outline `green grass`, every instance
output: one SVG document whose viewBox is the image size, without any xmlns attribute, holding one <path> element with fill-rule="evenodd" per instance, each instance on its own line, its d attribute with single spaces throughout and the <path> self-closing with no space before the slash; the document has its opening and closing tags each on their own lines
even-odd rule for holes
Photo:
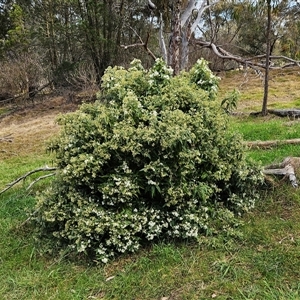
<svg viewBox="0 0 300 300">
<path fill-rule="evenodd" d="M 256 112 L 262 110 L 263 88 L 263 78 L 260 78 L 250 70 L 246 72 L 229 72 L 221 74 L 221 78 L 219 97 L 221 99 L 230 91 L 237 89 L 242 93 L 238 105 L 238 111 L 245 112 Z M 300 89 L 298 88 L 299 76 L 299 68 L 295 68 L 283 71 L 281 70 L 271 70 L 270 74 L 268 104 L 268 108 L 273 108 L 273 109 L 297 107 L 299 108 L 300 104 L 299 100 L 300 98 Z"/>
<path fill-rule="evenodd" d="M 206 238 L 206 242 L 201 245 L 195 244 L 158 243 L 134 255 L 121 257 L 104 266 L 90 263 L 86 261 L 76 261 L 60 256 L 52 256 L 43 254 L 33 240 L 31 234 L 32 230 L 29 226 L 18 227 L 26 217 L 26 208 L 34 203 L 34 197 L 10 195 L 1 200 L 0 212 L 1 218 L 0 267 L 0 291 L 1 299 L 137 299 L 161 299 L 165 297 L 172 299 L 261 299 L 299 299 L 300 251 L 300 224 L 298 220 L 300 209 L 300 198 L 296 190 L 286 186 L 281 190 L 275 192 L 258 205 L 256 209 L 242 218 L 245 224 L 242 229 L 243 237 L 225 241 Z"/>
<path fill-rule="evenodd" d="M 43 153 L 39 155 L 17 156 L 17 155 L 11 158 L 7 159 L 2 159 L 0 169 L 1 170 L 0 175 L 0 189 L 6 184 L 13 181 L 17 178 L 21 176 L 34 169 L 42 167 L 46 165 L 50 166 L 53 165 L 53 157 Z M 35 178 L 42 174 L 31 175 L 33 176 L 26 180 L 25 184 L 31 182 L 28 180 Z"/>
<path fill-rule="evenodd" d="M 59 255 L 51 255 L 43 253 L 42 248 L 32 238 L 33 229 L 27 224 L 20 226 L 27 218 L 28 209 L 34 205 L 36 199 L 19 187 L 0 196 L 0 299 L 7 299 L 144 299 L 160 299 L 164 297 L 172 299 L 299 299 L 300 289 L 299 279 L 300 271 L 300 225 L 298 221 L 300 213 L 300 198 L 298 191 L 284 184 L 283 187 L 270 193 L 259 202 L 256 209 L 243 217 L 244 225 L 241 229 L 242 237 L 233 239 L 219 237 L 218 239 L 204 238 L 202 244 L 174 243 L 160 243 L 152 245 L 136 254 L 120 257 L 105 266 L 84 260 L 65 257 L 63 252 Z M 27 166 L 35 166 L 39 164 L 34 158 L 30 161 L 28 156 Z M 43 190 L 47 184 L 41 184 L 36 190 Z M 22 168 L 17 172 L 18 176 L 25 170 L 21 163 Z"/>
<path fill-rule="evenodd" d="M 300 137 L 300 122 L 297 120 L 290 120 L 286 118 L 273 118 L 253 117 L 249 116 L 249 117 L 240 118 L 236 118 L 232 117 L 230 127 L 235 130 L 240 132 L 245 140 L 250 141 L 256 141 L 277 140 L 292 139 Z"/>
<path fill-rule="evenodd" d="M 80 257 L 69 257 L 66 253 L 54 254 L 44 253 L 43 246 L 37 243 L 33 237 L 34 228 L 28 223 L 23 224 L 36 201 L 35 193 L 45 189 L 50 182 L 43 182 L 36 185 L 33 191 L 24 191 L 28 184 L 40 174 L 36 175 L 0 196 L 0 299 L 44 300 L 53 299 L 65 300 L 74 299 L 95 299 L 146 300 L 159 299 L 171 300 L 194 299 L 248 299 L 287 300 L 300 299 L 300 196 L 299 191 L 284 183 L 272 190 L 264 191 L 255 209 L 242 217 L 241 235 L 231 239 L 226 235 L 215 238 L 203 237 L 200 244 L 190 243 L 159 243 L 151 245 L 135 254 L 122 256 L 105 265 L 98 264 Z M 234 130 L 241 132 L 246 141 L 299 138 L 300 133 L 300 124 L 296 120 L 282 119 L 274 117 L 233 117 L 228 125 Z M 52 158 L 44 154 L 38 155 L 25 155 L 2 159 L 0 163 L 0 189 L 18 177 L 35 168 L 52 164 Z M 299 156 L 299 145 L 280 145 L 269 149 L 249 150 L 247 155 L 263 165 L 282 160 L 286 156 Z M 244 91 L 244 98 L 251 97 L 251 92 Z M 294 106 L 294 98 L 290 103 Z"/>
<path fill-rule="evenodd" d="M 241 133 L 245 141 L 260 141 L 277 140 L 296 139 L 300 138 L 300 122 L 297 120 L 289 120 L 288 118 L 270 117 L 259 117 L 247 116 L 245 117 L 231 117 L 230 123 L 229 127 L 234 131 Z M 300 152 L 300 145 L 280 145 L 280 143 L 276 146 L 265 149 L 252 149 L 248 151 L 248 155 L 253 159 L 260 162 L 264 165 L 276 162 L 280 162 L 284 158 L 288 156 L 299 156 Z"/>
</svg>

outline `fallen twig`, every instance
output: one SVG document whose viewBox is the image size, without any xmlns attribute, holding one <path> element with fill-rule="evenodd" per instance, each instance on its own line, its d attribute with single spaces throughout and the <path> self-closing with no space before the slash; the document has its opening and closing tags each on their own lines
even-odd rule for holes
<svg viewBox="0 0 300 300">
<path fill-rule="evenodd" d="M 26 179 L 29 176 L 35 173 L 40 172 L 54 171 L 58 168 L 54 167 L 50 167 L 46 166 L 42 168 L 38 168 L 31 171 L 25 174 L 18 178 L 14 181 L 8 184 L 7 183 L 7 187 L 1 191 L 0 190 L 0 195 L 2 194 L 11 188 L 15 185 L 22 180 Z M 47 177 L 55 175 L 55 173 L 53 173 L 48 175 L 42 176 L 37 179 L 31 184 L 30 185 L 31 188 L 33 184 L 42 179 Z"/>
<path fill-rule="evenodd" d="M 37 214 L 40 208 L 38 208 L 38 209 L 34 211 L 34 212 L 30 214 L 28 218 L 17 227 L 21 228 L 22 227 L 30 221 L 33 216 Z"/>
<path fill-rule="evenodd" d="M 26 191 L 30 189 L 34 184 L 43 179 L 56 175 L 56 173 L 49 173 L 51 174 L 44 175 L 39 177 L 30 184 L 26 189 Z"/>
</svg>

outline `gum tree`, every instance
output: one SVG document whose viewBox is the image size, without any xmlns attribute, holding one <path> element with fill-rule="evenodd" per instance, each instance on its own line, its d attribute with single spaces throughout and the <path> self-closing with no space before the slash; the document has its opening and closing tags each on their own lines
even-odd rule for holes
<svg viewBox="0 0 300 300">
<path fill-rule="evenodd" d="M 149 19 L 152 27 L 154 23 L 159 27 L 159 42 L 161 53 L 161 55 L 166 63 L 174 69 L 174 75 L 178 75 L 180 71 L 187 68 L 189 60 L 189 48 L 192 37 L 194 36 L 203 14 L 207 8 L 218 2 L 218 0 L 214 0 L 210 2 L 206 1 L 199 1 L 191 0 L 187 1 L 181 0 L 175 0 L 171 1 L 162 1 L 158 3 L 153 3 L 152 1 L 148 1 L 148 8 L 150 11 Z M 148 46 L 149 32 L 146 41 L 139 37 L 141 42 L 142 43 L 122 46 L 126 49 L 133 46 L 143 46 L 151 56 L 155 59 L 155 55 L 151 52 Z M 170 33 L 169 35 L 163 34 L 166 29 Z"/>
</svg>

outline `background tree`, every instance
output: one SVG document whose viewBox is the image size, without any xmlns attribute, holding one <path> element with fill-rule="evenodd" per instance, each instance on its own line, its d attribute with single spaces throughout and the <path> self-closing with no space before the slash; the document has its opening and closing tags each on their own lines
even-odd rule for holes
<svg viewBox="0 0 300 300">
<path fill-rule="evenodd" d="M 269 72 L 270 68 L 279 68 L 283 66 L 299 65 L 299 63 L 288 57 L 281 56 L 280 46 L 287 32 L 284 28 L 287 20 L 293 16 L 295 9 L 288 1 L 257 1 L 253 2 L 249 1 L 231 3 L 223 2 L 222 5 L 216 5 L 205 15 L 207 20 L 206 26 L 202 32 L 206 37 L 206 41 L 197 41 L 198 44 L 211 48 L 216 55 L 222 60 L 227 59 L 235 62 L 246 67 L 250 66 L 261 75 L 264 73 L 264 93 L 262 109 L 262 114 L 267 115 L 267 109 Z M 219 33 L 225 34 L 230 44 L 226 43 L 219 46 L 218 43 L 223 41 Z M 225 30 L 230 27 L 234 30 Z"/>
<path fill-rule="evenodd" d="M 291 58 L 299 60 L 300 58 L 300 17 L 299 19 L 300 11 L 300 4 L 296 1 L 289 1 L 289 11 L 285 15 L 284 22 L 284 26 L 280 27 L 283 32 L 280 45 L 280 53 Z"/>
<path fill-rule="evenodd" d="M 271 0 L 266 0 L 267 6 L 267 20 L 266 39 L 266 64 L 264 82 L 264 92 L 262 110 L 262 114 L 263 116 L 267 115 L 267 104 L 268 98 L 269 78 L 270 61 L 271 49 L 271 23 L 272 19 L 271 15 L 272 9 L 271 4 Z"/>
<path fill-rule="evenodd" d="M 128 66 L 128 62 L 137 57 L 142 59 L 144 66 L 151 67 L 153 58 L 162 57 L 174 70 L 175 75 L 184 69 L 189 69 L 201 56 L 210 61 L 210 67 L 215 70 L 224 70 L 238 67 L 242 64 L 255 67 L 262 72 L 265 68 L 266 42 L 267 7 L 265 2 L 256 2 L 248 0 L 230 1 L 201 1 L 173 0 L 153 1 L 156 9 L 149 9 L 146 0 L 135 1 L 131 0 L 53 0 L 19 0 L 13 1 L 7 0 L 2 2 L 0 10 L 1 35 L 1 63 L 5 63 L 12 58 L 30 62 L 26 69 L 34 70 L 39 66 L 38 75 L 28 75 L 28 82 L 36 82 L 40 85 L 53 80 L 55 88 L 76 88 L 81 85 L 99 85 L 104 71 L 109 65 L 117 65 Z M 270 55 L 289 55 L 295 59 L 299 56 L 299 22 L 297 18 L 300 9 L 296 2 L 288 1 L 272 2 L 272 20 L 269 31 Z M 14 88 L 13 93 L 20 94 L 24 90 L 23 86 L 19 90 Z M 124 51 L 125 47 L 131 51 Z"/>
<path fill-rule="evenodd" d="M 0 4 L 0 42 L 1 40 L 0 47 L 0 53 L 1 57 L 3 54 L 3 50 L 4 42 L 7 37 L 8 31 L 12 29 L 12 26 L 11 21 L 9 17 L 10 11 L 12 7 L 12 5 L 11 1 L 7 0 L 8 1 L 2 1 Z"/>
</svg>

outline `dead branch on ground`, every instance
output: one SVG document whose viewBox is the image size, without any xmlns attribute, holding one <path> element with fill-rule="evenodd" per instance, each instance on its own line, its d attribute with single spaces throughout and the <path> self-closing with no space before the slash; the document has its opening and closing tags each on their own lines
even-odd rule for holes
<svg viewBox="0 0 300 300">
<path fill-rule="evenodd" d="M 215 44 L 211 42 L 197 40 L 196 39 L 195 44 L 199 45 L 205 48 L 210 48 L 216 56 L 223 59 L 227 59 L 235 61 L 240 64 L 253 69 L 257 71 L 258 72 L 260 72 L 259 68 L 260 69 L 266 69 L 266 63 L 262 62 L 266 57 L 266 55 L 261 55 L 253 57 L 248 58 L 244 58 L 240 56 L 235 55 L 228 52 L 220 46 Z M 281 69 L 290 67 L 295 66 L 300 67 L 300 61 L 295 60 L 285 56 L 270 56 L 270 61 L 279 60 L 283 60 L 287 62 L 287 63 L 281 66 L 269 65 L 269 69 Z"/>
<path fill-rule="evenodd" d="M 290 145 L 300 144 L 300 139 L 288 139 L 286 140 L 278 140 L 260 141 L 253 141 L 245 142 L 246 145 L 251 148 L 269 148 L 281 145 L 292 144 Z"/>
<path fill-rule="evenodd" d="M 288 109 L 269 109 L 267 110 L 268 114 L 272 114 L 281 117 L 288 117 L 293 118 L 295 119 L 300 117 L 300 109 L 290 108 L 292 109 L 286 108 Z M 253 116 L 261 116 L 261 112 L 251 112 L 250 115 Z"/>
<path fill-rule="evenodd" d="M 51 174 L 44 175 L 39 177 L 35 180 L 32 182 L 31 183 L 26 189 L 26 191 L 31 189 L 32 186 L 39 181 L 46 178 L 56 175 L 56 173 L 49 173 Z"/>
<path fill-rule="evenodd" d="M 35 169 L 23 175 L 7 185 L 8 186 L 1 191 L 0 190 L 0 195 L 2 194 L 11 188 L 15 185 L 22 180 L 24 180 L 29 176 L 35 173 L 40 172 L 45 172 L 54 171 L 58 169 L 55 167 L 50 167 L 46 166 L 44 167 Z M 55 175 L 55 173 L 52 173 L 50 174 L 38 177 L 33 183 L 31 183 L 27 189 L 27 190 L 32 187 L 32 185 L 39 181 L 40 180 L 45 178 L 51 176 Z"/>
<path fill-rule="evenodd" d="M 273 114 L 280 117 L 289 117 L 296 118 L 300 117 L 300 109 L 273 109 L 275 110 L 268 109 L 268 113 Z"/>
<path fill-rule="evenodd" d="M 297 179 L 295 174 L 299 168 L 300 166 L 300 157 L 287 157 L 280 163 L 267 166 L 264 168 L 263 173 L 266 175 L 276 175 L 283 176 L 283 180 L 284 179 L 288 178 L 293 187 L 298 187 L 298 184 Z"/>
</svg>

